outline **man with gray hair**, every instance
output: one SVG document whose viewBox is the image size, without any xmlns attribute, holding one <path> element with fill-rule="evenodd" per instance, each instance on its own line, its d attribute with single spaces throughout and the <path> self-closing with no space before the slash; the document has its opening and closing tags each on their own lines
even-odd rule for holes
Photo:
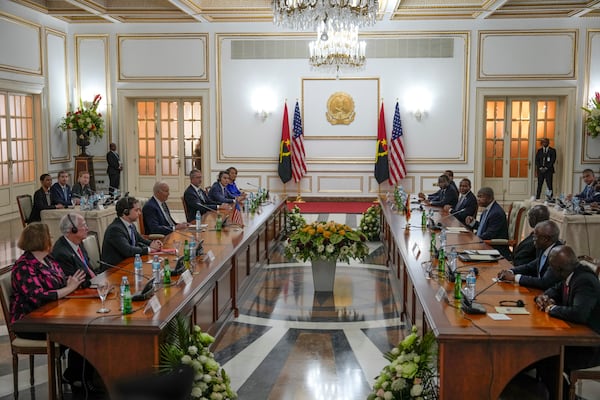
<svg viewBox="0 0 600 400">
<path fill-rule="evenodd" d="M 537 253 L 536 259 L 526 264 L 516 266 L 508 270 L 501 271 L 498 275 L 499 278 L 506 281 L 513 281 L 522 286 L 535 288 L 545 290 L 557 283 L 561 279 L 558 275 L 552 272 L 549 266 L 549 255 L 553 248 L 561 245 L 559 238 L 560 230 L 557 224 L 553 221 L 548 220 L 538 223 L 535 227 L 533 233 L 533 240 Z"/>
<path fill-rule="evenodd" d="M 83 216 L 76 213 L 70 213 L 63 216 L 59 223 L 59 228 L 62 235 L 54 244 L 51 254 L 60 265 L 66 275 L 71 276 L 78 270 L 82 270 L 86 275 L 86 280 L 80 285 L 83 287 L 89 287 L 90 281 L 95 275 L 89 263 L 89 258 L 82 242 L 88 235 L 88 227 Z"/>
<path fill-rule="evenodd" d="M 174 220 L 166 203 L 168 199 L 170 191 L 169 186 L 165 181 L 159 181 L 154 184 L 153 191 L 153 196 L 145 204 L 142 209 L 145 231 L 146 234 L 162 234 L 167 235 L 172 232 L 179 229 L 184 229 L 188 227 L 188 223 L 178 223 Z"/>
</svg>

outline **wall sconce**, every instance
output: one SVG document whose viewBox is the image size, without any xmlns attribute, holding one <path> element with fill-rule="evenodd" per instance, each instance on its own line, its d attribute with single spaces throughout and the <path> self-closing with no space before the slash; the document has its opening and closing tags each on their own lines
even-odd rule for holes
<svg viewBox="0 0 600 400">
<path fill-rule="evenodd" d="M 431 108 L 431 96 L 429 92 L 421 88 L 414 89 L 409 91 L 405 99 L 405 103 L 407 104 L 407 107 L 414 116 L 417 121 L 421 121 L 425 116 L 426 118 L 428 112 Z"/>
<path fill-rule="evenodd" d="M 275 97 L 274 93 L 271 89 L 267 88 L 257 88 L 252 95 L 251 102 L 252 108 L 255 112 L 255 115 L 264 123 L 275 108 Z"/>
</svg>

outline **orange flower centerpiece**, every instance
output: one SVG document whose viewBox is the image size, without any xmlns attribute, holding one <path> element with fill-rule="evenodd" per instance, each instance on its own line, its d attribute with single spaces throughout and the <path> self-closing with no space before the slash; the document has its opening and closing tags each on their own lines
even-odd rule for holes
<svg viewBox="0 0 600 400">
<path fill-rule="evenodd" d="M 101 95 L 97 93 L 92 102 L 79 102 L 79 106 L 76 111 L 69 111 L 59 124 L 59 128 L 64 131 L 69 130 L 76 132 L 77 143 L 81 148 L 81 155 L 87 155 L 85 149 L 90 143 L 90 137 L 93 136 L 96 142 L 103 137 L 104 129 L 104 122 L 102 118 L 102 114 L 97 111 L 98 106 L 101 100 Z"/>
<path fill-rule="evenodd" d="M 351 259 L 363 260 L 368 254 L 367 238 L 362 232 L 354 230 L 347 225 L 334 222 L 318 221 L 305 225 L 291 234 L 287 242 L 285 253 L 288 258 L 293 258 L 304 261 L 310 260 L 312 262 L 315 291 L 333 291 L 336 262 L 340 261 L 350 263 Z M 333 269 L 332 273 L 324 276 L 323 272 Z"/>
</svg>

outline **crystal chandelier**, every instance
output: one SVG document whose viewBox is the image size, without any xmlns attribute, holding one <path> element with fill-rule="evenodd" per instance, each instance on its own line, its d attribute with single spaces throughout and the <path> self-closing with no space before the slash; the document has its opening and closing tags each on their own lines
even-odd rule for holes
<svg viewBox="0 0 600 400">
<path fill-rule="evenodd" d="M 274 21 L 278 26 L 292 29 L 305 31 L 318 29 L 320 24 L 324 21 L 331 25 L 332 29 L 335 31 L 347 30 L 353 28 L 360 28 L 374 24 L 379 5 L 377 0 L 273 0 L 273 7 Z"/>
<path fill-rule="evenodd" d="M 309 49 L 310 53 L 309 62 L 313 67 L 332 67 L 339 73 L 340 67 L 346 67 L 359 68 L 363 66 L 366 60 L 365 54 L 366 46 L 365 41 L 358 41 L 358 28 L 342 31 L 330 31 L 328 35 L 326 31 L 320 29 L 317 35 L 317 40 L 313 41 L 309 44 Z"/>
</svg>

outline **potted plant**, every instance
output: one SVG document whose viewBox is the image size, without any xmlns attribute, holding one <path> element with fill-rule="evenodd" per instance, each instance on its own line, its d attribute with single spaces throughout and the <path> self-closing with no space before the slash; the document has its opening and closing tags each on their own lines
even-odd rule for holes
<svg viewBox="0 0 600 400">
<path fill-rule="evenodd" d="M 336 262 L 340 261 L 349 263 L 351 259 L 364 260 L 369 251 L 366 242 L 367 238 L 362 232 L 354 230 L 347 225 L 334 222 L 317 221 L 303 226 L 290 235 L 286 244 L 285 253 L 288 258 L 293 258 L 304 261 L 311 260 L 315 291 L 323 291 L 332 292 L 335 276 Z"/>
<path fill-rule="evenodd" d="M 101 95 L 97 93 L 92 102 L 82 102 L 80 98 L 79 106 L 76 111 L 69 111 L 59 124 L 59 128 L 64 131 L 69 130 L 75 132 L 77 145 L 81 146 L 81 152 L 80 156 L 87 156 L 86 148 L 90 143 L 90 138 L 93 137 L 96 142 L 103 137 L 104 129 L 104 122 L 102 118 L 102 114 L 97 111 L 98 106 L 101 100 Z"/>
<path fill-rule="evenodd" d="M 596 92 L 594 97 L 590 99 L 590 103 L 588 108 L 582 106 L 582 108 L 586 113 L 585 125 L 587 130 L 587 134 L 593 138 L 597 137 L 600 133 L 600 92 Z"/>
<path fill-rule="evenodd" d="M 210 335 L 201 331 L 200 327 L 196 325 L 190 330 L 188 320 L 179 315 L 170 322 L 166 330 L 165 341 L 160 347 L 161 371 L 168 372 L 183 364 L 191 366 L 195 372 L 194 381 L 192 386 L 191 397 L 195 399 L 212 399 L 229 400 L 237 398 L 237 393 L 231 389 L 229 377 L 214 358 L 213 354 L 209 350 L 209 345 L 214 342 L 214 338 Z"/>
<path fill-rule="evenodd" d="M 380 239 L 381 221 L 381 207 L 377 204 L 370 207 L 363 214 L 359 226 L 360 231 L 365 234 L 369 241 L 375 241 Z"/>
<path fill-rule="evenodd" d="M 367 400 L 433 400 L 439 397 L 437 381 L 436 362 L 436 351 L 437 347 L 434 334 L 430 331 L 422 337 L 418 337 L 416 326 L 413 326 L 410 334 L 406 337 L 394 348 L 383 356 L 391 363 L 383 369 L 373 385 L 373 392 L 368 396 Z"/>
</svg>

